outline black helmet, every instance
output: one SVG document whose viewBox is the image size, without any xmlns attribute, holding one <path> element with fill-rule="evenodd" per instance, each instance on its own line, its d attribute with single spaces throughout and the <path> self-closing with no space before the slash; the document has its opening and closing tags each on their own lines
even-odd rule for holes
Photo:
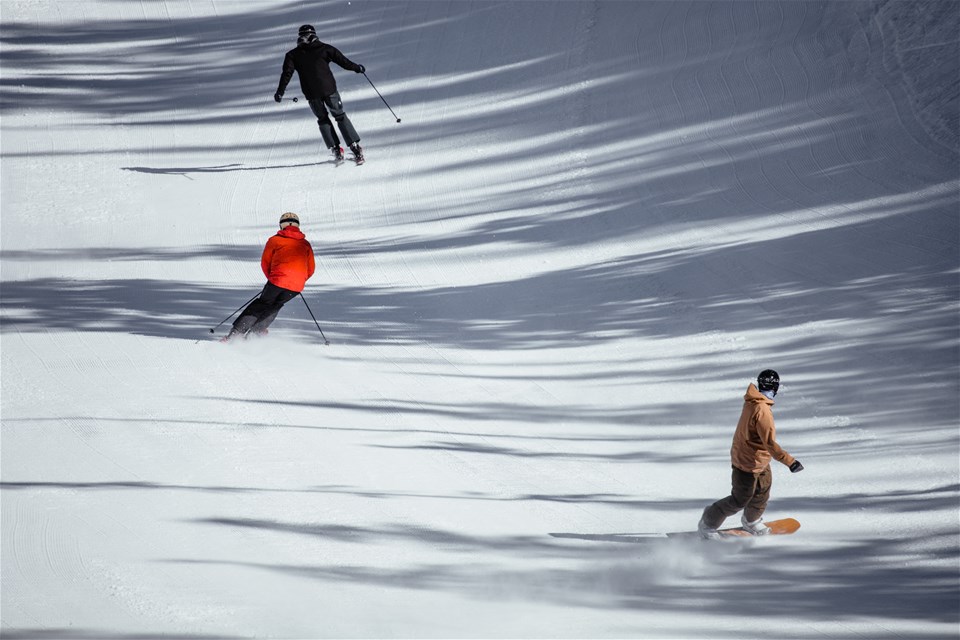
<svg viewBox="0 0 960 640">
<path fill-rule="evenodd" d="M 763 370 L 758 376 L 757 381 L 758 391 L 773 391 L 774 395 L 776 394 L 779 388 L 780 379 L 778 373 L 771 369 Z"/>
<path fill-rule="evenodd" d="M 316 33 L 315 27 L 309 24 L 305 24 L 300 26 L 298 32 L 298 36 L 303 36 L 311 34 L 315 35 Z"/>
</svg>

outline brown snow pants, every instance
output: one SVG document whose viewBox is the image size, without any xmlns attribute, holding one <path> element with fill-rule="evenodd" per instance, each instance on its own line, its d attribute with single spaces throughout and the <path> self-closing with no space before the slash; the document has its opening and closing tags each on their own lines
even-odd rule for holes
<svg viewBox="0 0 960 640">
<path fill-rule="evenodd" d="M 769 466 L 759 473 L 748 473 L 733 466 L 732 471 L 732 488 L 731 495 L 712 504 L 704 510 L 702 518 L 704 524 L 711 528 L 719 528 L 726 518 L 744 509 L 744 516 L 748 522 L 754 522 L 761 517 L 767 505 L 772 483 L 772 473 Z"/>
</svg>

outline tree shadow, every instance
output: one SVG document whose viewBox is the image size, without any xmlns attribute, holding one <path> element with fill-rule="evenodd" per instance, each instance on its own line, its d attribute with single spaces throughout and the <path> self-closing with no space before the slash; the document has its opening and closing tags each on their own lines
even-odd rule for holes
<svg viewBox="0 0 960 640">
<path fill-rule="evenodd" d="M 329 164 L 325 162 L 315 162 L 313 163 L 304 163 L 258 166 L 248 166 L 237 163 L 216 166 L 170 167 L 160 168 L 136 166 L 128 167 L 122 167 L 122 170 L 140 173 L 160 175 L 175 175 L 190 178 L 190 174 L 201 174 L 246 171 L 258 171 L 301 168 Z"/>
<path fill-rule="evenodd" d="M 581 540 L 591 542 L 608 542 L 638 544 L 649 544 L 653 542 L 662 541 L 659 536 L 627 533 L 593 534 L 552 532 L 549 536 L 560 539 Z"/>
<path fill-rule="evenodd" d="M 38 261 L 66 263 L 80 261 L 105 262 L 128 261 L 172 262 L 194 260 L 227 260 L 248 263 L 259 261 L 262 249 L 258 247 L 238 245 L 196 245 L 187 247 L 96 247 L 25 250 L 0 250 L 0 260 L 7 262 L 17 261 L 24 262 Z M 82 288 L 86 281 L 78 279 L 60 279 L 49 278 L 32 281 L 39 283 L 61 283 L 64 288 L 69 288 L 70 282 Z M 6 281 L 3 287 L 14 286 L 10 281 Z M 182 283 L 185 289 L 190 283 Z"/>
<path fill-rule="evenodd" d="M 617 153 L 578 164 L 577 177 L 587 188 L 571 190 L 569 173 L 509 177 L 477 191 L 461 206 L 440 216 L 476 221 L 460 231 L 425 239 L 415 235 L 381 237 L 347 246 L 318 246 L 321 259 L 404 255 L 411 262 L 424 255 L 507 245 L 534 252 L 542 248 L 591 248 L 622 238 L 635 238 L 636 248 L 586 266 L 550 269 L 484 285 L 424 287 L 402 291 L 361 286 L 324 287 L 323 309 L 346 341 L 385 344 L 425 342 L 462 348 L 531 349 L 614 340 L 627 336 L 650 338 L 793 325 L 811 316 L 840 323 L 868 318 L 871 326 L 880 325 L 877 342 L 907 333 L 930 345 L 954 327 L 958 250 L 946 247 L 957 234 L 956 149 L 911 155 L 914 167 L 894 183 L 879 183 L 872 173 L 897 160 L 872 156 L 874 149 L 835 150 L 888 133 L 901 137 L 902 120 L 870 101 L 880 85 L 878 62 L 859 49 L 851 49 L 849 65 L 869 78 L 856 81 L 845 66 L 839 79 L 810 78 L 805 92 L 791 86 L 774 95 L 759 90 L 758 73 L 804 72 L 841 29 L 822 31 L 833 18 L 872 36 L 873 25 L 856 11 L 833 6 L 777 4 L 768 14 L 734 6 L 619 4 L 600 9 L 566 4 L 550 9 L 565 29 L 590 18 L 599 32 L 573 43 L 562 30 L 515 42 L 507 25 L 521 25 L 542 9 L 509 3 L 454 8 L 439 20 L 428 7 L 385 4 L 377 4 L 377 25 L 388 16 L 404 17 L 394 31 L 375 33 L 363 12 L 326 20 L 326 26 L 344 34 L 345 47 L 385 63 L 421 40 L 458 50 L 497 34 L 500 63 L 492 66 L 485 46 L 479 55 L 425 60 L 411 55 L 397 83 L 401 102 L 415 99 L 425 104 L 485 94 L 494 87 L 515 98 L 507 111 L 479 118 L 473 112 L 446 116 L 432 133 L 441 143 L 453 145 L 496 124 L 500 132 L 523 132 L 509 162 L 556 156 L 580 145 L 616 144 Z M 292 4 L 227 16 L 67 23 L 50 32 L 35 24 L 9 22 L 2 37 L 9 74 L 0 84 L 4 107 L 14 108 L 27 92 L 41 88 L 51 107 L 113 114 L 176 109 L 226 125 L 234 116 L 223 112 L 234 97 L 275 85 L 276 66 L 262 65 L 263 52 L 285 41 Z M 52 317 L 53 328 L 88 327 L 164 336 L 149 316 L 176 307 L 175 294 L 184 293 L 183 316 L 194 317 L 195 299 L 213 294 L 211 309 L 229 297 L 193 283 L 132 282 L 82 283 L 47 280 L 9 285 L 19 308 L 9 326 L 21 330 L 57 313 L 36 299 L 62 289 L 78 305 L 71 323 Z M 191 84 L 163 67 L 91 85 L 71 73 L 76 66 L 117 71 L 171 60 L 165 46 L 175 41 L 198 60 L 223 55 L 229 64 L 199 69 Z M 133 172 L 183 176 L 301 167 L 309 162 L 246 167 L 236 164 L 123 168 Z M 604 28 L 636 23 L 638 56 L 602 56 Z M 137 48 L 137 56 L 50 59 L 43 47 L 97 47 L 126 43 Z M 504 159 L 482 155 L 447 166 L 422 168 L 437 182 L 468 167 L 495 170 Z M 608 72 L 562 63 L 569 48 L 609 62 Z M 734 40 L 718 44 L 700 37 L 710 25 L 751 25 L 746 38 L 733 28 L 713 35 Z M 857 246 L 857 253 L 830 252 L 826 263 L 811 269 L 809 257 L 827 247 Z M 183 319 L 165 318 L 172 337 L 192 335 Z M 571 68 L 593 80 L 589 90 L 568 86 Z M 906 327 L 896 319 L 919 311 L 930 321 Z M 784 59 L 767 61 L 755 43 L 786 52 Z M 549 136 L 558 123 L 580 127 L 572 137 Z M 169 88 L 162 99 L 143 103 L 146 88 Z M 419 212 L 413 202 L 397 204 L 396 219 Z M 739 275 L 756 270 L 777 275 L 742 283 Z M 98 92 L 103 101 L 77 101 L 76 91 Z M 413 142 L 419 130 L 396 136 L 397 148 Z M 443 79 L 411 90 L 416 78 L 432 75 Z M 152 289 L 164 304 L 152 304 L 137 291 Z M 729 282 L 697 274 L 731 274 Z M 728 238 L 718 242 L 703 238 L 716 232 Z M 52 72 L 29 78 L 36 67 Z M 168 258 L 146 252 L 142 260 Z"/>
<path fill-rule="evenodd" d="M 105 629 L 65 627 L 66 628 L 45 627 L 41 628 L 4 628 L 2 632 L 5 639 L 10 640 L 49 640 L 53 639 L 72 640 L 237 640 L 246 636 L 233 636 L 214 634 L 175 633 L 154 633 L 147 631 L 140 633 L 125 633 Z"/>
<path fill-rule="evenodd" d="M 213 308 L 221 312 L 236 308 L 261 288 L 263 284 L 253 285 L 250 290 L 242 293 L 218 287 L 166 281 L 125 279 L 90 281 L 45 278 L 32 281 L 4 282 L 0 308 L 4 315 L 1 332 L 50 330 L 115 332 L 183 339 L 198 339 L 207 335 L 207 328 L 213 328 L 217 321 L 210 313 Z"/>
<path fill-rule="evenodd" d="M 780 616 L 836 620 L 875 619 L 956 622 L 958 590 L 954 571 L 941 565 L 927 566 L 920 560 L 906 565 L 892 561 L 905 553 L 933 560 L 957 533 L 955 529 L 925 533 L 916 540 L 867 539 L 810 549 L 801 544 L 751 544 L 715 545 L 696 540 L 654 538 L 636 534 L 554 534 L 537 536 L 485 536 L 410 525 L 363 527 L 242 518 L 217 517 L 192 521 L 199 526 L 241 531 L 251 529 L 270 535 L 305 537 L 319 543 L 381 544 L 429 548 L 437 551 L 431 564 L 403 563 L 391 567 L 369 566 L 267 564 L 249 561 L 168 560 L 179 563 L 222 564 L 332 583 L 346 582 L 392 588 L 464 592 L 475 596 L 550 601 L 561 605 L 605 609 L 683 611 L 694 598 L 705 611 L 721 615 L 730 608 L 730 583 L 738 584 L 737 598 L 746 598 L 758 612 L 775 612 Z M 805 580 L 796 581 L 796 567 L 803 567 Z M 782 586 L 791 583 L 790 597 L 783 598 Z M 464 565 L 464 556 L 475 560 Z"/>
<path fill-rule="evenodd" d="M 657 377 L 682 389 L 706 378 L 742 377 L 745 362 L 771 358 L 813 398 L 801 411 L 782 398 L 783 416 L 838 412 L 863 420 L 874 432 L 913 434 L 922 450 L 956 452 L 960 355 L 957 342 L 958 160 L 955 131 L 956 97 L 922 101 L 908 71 L 925 68 L 955 80 L 958 57 L 928 65 L 927 48 L 901 52 L 873 12 L 913 10 L 871 3 L 557 3 L 524 3 L 452 5 L 438 18 L 431 3 L 366 3 L 370 13 L 344 15 L 332 1 L 310 6 L 321 15 L 347 55 L 377 70 L 407 126 L 367 126 L 387 157 L 418 149 L 428 128 L 434 153 L 455 152 L 456 162 L 432 162 L 404 170 L 403 178 L 430 180 L 430 191 L 390 206 L 389 223 L 361 243 L 316 245 L 322 260 L 389 259 L 408 265 L 454 256 L 461 271 L 484 270 L 488 262 L 523 255 L 523 268 L 467 286 L 438 278 L 436 286 L 374 287 L 362 283 L 323 283 L 307 292 L 335 343 L 516 351 L 619 345 L 638 354 L 621 375 L 630 383 Z M 906 541 L 871 537 L 832 546 L 755 546 L 733 560 L 667 541 L 623 545 L 623 533 L 572 532 L 569 537 L 491 536 L 401 525 L 371 527 L 280 521 L 233 514 L 192 521 L 205 531 L 248 531 L 320 541 L 446 548 L 452 561 L 391 566 L 221 561 L 234 567 L 327 582 L 455 592 L 609 610 L 655 610 L 685 614 L 693 600 L 717 618 L 730 613 L 732 584 L 760 622 L 777 617 L 957 622 L 957 596 L 955 527 Z M 222 126 L 282 119 L 284 112 L 269 104 L 298 3 L 213 17 L 44 23 L 3 22 L 0 112 L 10 117 L 33 105 L 127 127 Z M 3 282 L 0 333 L 91 330 L 193 340 L 253 293 L 188 281 L 38 278 Z M 644 428 L 664 419 L 675 403 L 618 411 L 579 406 L 572 412 L 508 402 L 477 406 L 396 398 L 373 404 L 295 404 L 306 409 L 338 408 L 489 425 L 493 421 L 637 424 L 637 434 L 611 453 L 578 453 L 575 440 L 552 452 L 500 443 L 458 442 L 424 427 L 410 430 L 434 439 L 399 446 L 442 454 L 635 462 L 687 462 L 691 456 L 662 454 Z M 866 507 L 893 512 L 956 511 L 955 484 L 924 491 L 840 495 L 831 500 L 782 499 L 784 510 L 844 512 Z M 17 251 L 5 235 L 2 260 L 255 260 L 260 247 Z M 193 176 L 303 168 L 310 163 L 264 165 L 208 164 L 209 144 L 174 146 L 149 148 L 149 152 L 177 152 L 177 167 L 117 167 L 142 174 Z M 631 502 L 627 496 L 583 493 L 512 496 L 519 500 L 613 505 L 658 511 L 694 510 L 702 501 Z M 260 489 L 121 483 L 51 483 L 75 490 L 256 491 Z M 352 113 L 374 122 L 381 103 L 359 78 L 346 77 L 342 85 Z M 863 451 L 894 457 L 904 446 L 895 442 L 832 442 L 831 456 Z M 118 149 L 5 150 L 5 160 L 114 152 Z M 580 374 L 573 363 L 552 368 L 567 379 L 611 379 L 601 361 Z M 715 408 L 693 400 L 677 417 L 676 440 L 691 415 L 715 421 Z M 304 335 L 313 332 L 306 312 L 290 308 L 278 322 Z M 230 150 L 260 152 L 290 140 L 249 139 Z M 416 225 L 428 216 L 452 228 L 426 238 Z M 707 337 L 703 346 L 673 359 L 661 350 Z M 455 205 L 421 210 L 431 195 L 446 203 L 450 184 L 460 191 Z M 525 566 L 526 558 L 557 560 L 563 566 Z M 3 490 L 43 489 L 39 483 L 6 483 Z M 458 177 L 471 170 L 484 175 L 481 185 Z M 949 30 L 954 13 L 935 12 Z M 182 55 L 190 58 L 192 75 L 183 74 Z M 309 428 L 330 428 L 320 415 Z M 824 429 L 805 423 L 796 434 Z M 74 123 L 51 124 L 52 135 Z M 552 267 L 558 253 L 573 259 Z"/>
</svg>

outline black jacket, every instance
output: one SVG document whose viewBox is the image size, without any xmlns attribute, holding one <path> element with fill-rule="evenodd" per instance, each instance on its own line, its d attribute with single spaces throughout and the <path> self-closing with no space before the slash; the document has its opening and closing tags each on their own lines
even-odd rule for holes
<svg viewBox="0 0 960 640">
<path fill-rule="evenodd" d="M 360 66 L 347 59 L 340 51 L 331 45 L 315 40 L 315 41 L 301 44 L 286 53 L 277 93 L 283 94 L 295 71 L 297 72 L 304 97 L 308 100 L 318 100 L 337 92 L 336 81 L 329 67 L 329 62 L 334 62 L 344 69 L 359 72 Z"/>
</svg>

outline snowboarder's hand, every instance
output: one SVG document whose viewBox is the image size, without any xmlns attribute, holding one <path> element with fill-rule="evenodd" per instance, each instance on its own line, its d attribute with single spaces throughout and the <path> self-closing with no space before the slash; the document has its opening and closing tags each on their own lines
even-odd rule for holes
<svg viewBox="0 0 960 640">
<path fill-rule="evenodd" d="M 365 73 L 365 66 L 361 64 L 356 66 L 358 67 L 357 68 L 356 73 Z"/>
<path fill-rule="evenodd" d="M 789 467 L 791 473 L 796 473 L 804 469 L 803 465 L 796 459 Z"/>
<path fill-rule="evenodd" d="M 275 93 L 274 98 L 275 102 L 280 103 L 282 99 L 282 93 L 279 92 Z"/>
</svg>

